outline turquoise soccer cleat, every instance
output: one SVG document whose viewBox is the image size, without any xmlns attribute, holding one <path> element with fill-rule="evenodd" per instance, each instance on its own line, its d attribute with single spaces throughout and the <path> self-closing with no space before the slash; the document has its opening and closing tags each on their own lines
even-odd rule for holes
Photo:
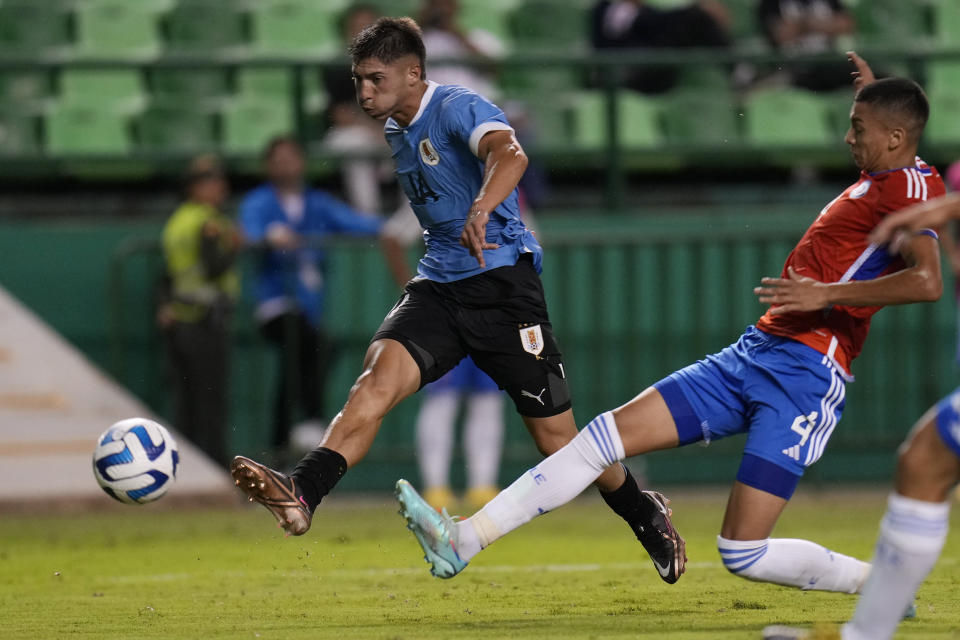
<svg viewBox="0 0 960 640">
<path fill-rule="evenodd" d="M 400 513 L 407 521 L 407 528 L 411 530 L 425 553 L 424 560 L 430 563 L 432 575 L 443 579 L 451 578 L 464 569 L 468 563 L 462 560 L 457 552 L 454 539 L 453 520 L 445 510 L 440 514 L 420 496 L 408 481 L 401 479 L 396 482 L 395 494 L 400 505 Z"/>
</svg>

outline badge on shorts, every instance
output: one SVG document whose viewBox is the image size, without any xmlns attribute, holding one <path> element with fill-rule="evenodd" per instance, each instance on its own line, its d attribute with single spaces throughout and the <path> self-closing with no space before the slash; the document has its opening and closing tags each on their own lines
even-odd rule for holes
<svg viewBox="0 0 960 640">
<path fill-rule="evenodd" d="M 420 141 L 418 146 L 421 158 L 424 163 L 431 166 L 435 166 L 439 164 L 440 158 L 438 153 L 429 138 L 425 138 Z"/>
<path fill-rule="evenodd" d="M 543 337 L 540 324 L 524 327 L 519 330 L 521 341 L 524 351 L 536 356 L 540 354 L 544 346 Z"/>
</svg>

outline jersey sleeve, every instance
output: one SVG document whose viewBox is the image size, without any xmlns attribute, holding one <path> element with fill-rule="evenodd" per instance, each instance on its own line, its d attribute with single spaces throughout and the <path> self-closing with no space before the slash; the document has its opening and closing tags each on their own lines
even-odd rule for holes
<svg viewBox="0 0 960 640">
<path fill-rule="evenodd" d="M 323 216 L 327 227 L 330 231 L 350 235 L 375 235 L 379 233 L 384 221 L 378 216 L 362 213 L 355 210 L 346 203 L 327 194 L 315 193 L 314 197 L 318 199 L 318 207 L 323 210 Z"/>
<path fill-rule="evenodd" d="M 443 115 L 449 136 L 458 139 L 468 146 L 475 156 L 479 156 L 479 142 L 487 132 L 502 130 L 513 131 L 501 109 L 478 94 L 468 91 L 464 92 L 451 98 L 444 106 Z"/>
</svg>

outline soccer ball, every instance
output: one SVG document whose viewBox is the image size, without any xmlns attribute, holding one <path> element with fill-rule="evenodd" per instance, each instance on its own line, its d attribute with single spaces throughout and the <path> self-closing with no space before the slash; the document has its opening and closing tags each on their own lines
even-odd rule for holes
<svg viewBox="0 0 960 640">
<path fill-rule="evenodd" d="M 179 458 L 177 444 L 169 432 L 161 425 L 151 420 L 140 418 L 131 418 L 117 422 L 99 437 L 93 456 L 93 470 L 96 480 L 105 492 L 118 501 L 129 504 L 142 504 L 154 501 L 165 495 L 175 479 Z"/>
</svg>

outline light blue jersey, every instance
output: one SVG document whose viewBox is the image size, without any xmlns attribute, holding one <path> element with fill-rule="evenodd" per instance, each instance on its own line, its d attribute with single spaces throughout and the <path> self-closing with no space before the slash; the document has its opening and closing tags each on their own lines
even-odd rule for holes
<svg viewBox="0 0 960 640">
<path fill-rule="evenodd" d="M 522 253 L 531 253 L 539 273 L 543 249 L 519 218 L 517 189 L 491 213 L 486 229 L 486 241 L 500 245 L 498 249 L 484 251 L 486 268 L 480 268 L 479 264 L 459 242 L 468 212 L 482 184 L 484 164 L 477 156 L 480 139 L 489 131 L 512 130 L 502 110 L 481 96 L 463 87 L 430 82 L 421 102 L 420 109 L 409 125 L 403 129 L 392 117 L 385 124 L 386 139 L 392 150 L 398 179 L 425 231 L 426 252 L 418 267 L 419 276 L 433 281 L 448 282 L 462 279 L 490 269 L 515 264 Z"/>
</svg>

